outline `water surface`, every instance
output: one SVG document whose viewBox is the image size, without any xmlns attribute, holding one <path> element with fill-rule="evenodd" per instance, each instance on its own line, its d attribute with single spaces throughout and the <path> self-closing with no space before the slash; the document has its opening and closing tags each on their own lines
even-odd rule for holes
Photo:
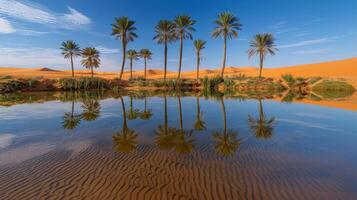
<svg viewBox="0 0 357 200">
<path fill-rule="evenodd" d="M 42 93 L 30 98 L 16 97 L 15 103 L 0 107 L 0 199 L 253 199 L 357 199 L 357 112 L 346 110 L 291 102 L 289 103 L 259 98 L 235 98 L 219 95 L 208 97 L 186 94 L 161 94 L 151 95 L 135 94 L 102 96 L 97 94 L 84 94 L 76 93 L 48 94 Z"/>
</svg>

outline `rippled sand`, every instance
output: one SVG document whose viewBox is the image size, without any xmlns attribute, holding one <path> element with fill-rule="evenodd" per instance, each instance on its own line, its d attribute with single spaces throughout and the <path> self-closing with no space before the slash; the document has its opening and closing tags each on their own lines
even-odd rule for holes
<svg viewBox="0 0 357 200">
<path fill-rule="evenodd" d="M 291 153 L 282 151 L 278 148 L 272 149 L 250 144 L 243 146 L 233 157 L 223 157 L 214 153 L 211 145 L 198 146 L 191 154 L 179 154 L 173 151 L 164 151 L 151 144 L 140 144 L 135 152 L 127 154 L 114 152 L 109 142 L 103 142 L 92 145 L 80 152 L 75 152 L 67 150 L 51 151 L 45 154 L 19 164 L 7 165 L 0 167 L 0 199 L 22 200 L 27 199 L 153 199 L 273 199 L 345 199 L 356 199 L 357 191 L 353 179 L 356 175 L 356 169 L 345 170 L 344 174 L 330 163 L 323 164 L 302 151 L 298 159 Z"/>
</svg>

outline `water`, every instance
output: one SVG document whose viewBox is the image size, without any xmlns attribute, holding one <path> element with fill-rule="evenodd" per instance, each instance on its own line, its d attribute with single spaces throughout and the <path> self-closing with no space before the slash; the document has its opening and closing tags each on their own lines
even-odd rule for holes
<svg viewBox="0 0 357 200">
<path fill-rule="evenodd" d="M 190 199 L 357 199 L 357 111 L 300 103 L 284 103 L 275 99 L 249 98 L 237 98 L 219 95 L 212 97 L 200 97 L 190 94 L 166 94 L 144 95 L 140 93 L 120 95 L 111 95 L 59 93 L 35 93 L 30 95 L 14 96 L 0 107 L 0 199 Z"/>
</svg>

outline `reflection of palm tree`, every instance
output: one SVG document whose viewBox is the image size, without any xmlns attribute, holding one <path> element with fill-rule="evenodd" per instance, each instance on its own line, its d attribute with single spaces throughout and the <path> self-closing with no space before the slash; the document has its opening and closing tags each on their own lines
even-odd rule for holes
<svg viewBox="0 0 357 200">
<path fill-rule="evenodd" d="M 71 112 L 66 112 L 63 118 L 63 120 L 62 124 L 65 129 L 72 129 L 76 128 L 79 124 L 81 120 L 82 116 L 79 114 L 74 114 L 74 101 L 72 101 L 72 107 Z"/>
<path fill-rule="evenodd" d="M 133 98 L 134 97 L 130 96 L 130 104 L 129 113 L 127 117 L 130 121 L 131 120 L 137 119 L 139 112 L 139 110 L 137 109 L 133 109 Z"/>
<path fill-rule="evenodd" d="M 168 97 L 164 96 L 164 125 L 159 125 L 156 131 L 155 130 L 156 135 L 155 142 L 160 149 L 170 149 L 174 146 L 175 142 L 174 139 L 175 133 L 177 130 L 168 126 L 168 121 L 167 102 L 167 98 Z"/>
<path fill-rule="evenodd" d="M 145 120 L 147 120 L 151 118 L 153 114 L 152 113 L 151 109 L 147 109 L 147 98 L 145 95 L 144 110 L 145 111 L 141 112 L 140 119 Z"/>
<path fill-rule="evenodd" d="M 223 97 L 220 98 L 220 99 L 222 111 L 223 113 L 223 121 L 224 125 L 223 134 L 221 134 L 218 132 L 214 132 L 212 135 L 213 139 L 215 142 L 215 151 L 219 154 L 223 155 L 224 156 L 228 156 L 233 155 L 235 151 L 240 147 L 241 142 L 238 138 L 237 140 L 238 132 L 230 131 L 227 132 L 226 119 L 226 112 Z"/>
<path fill-rule="evenodd" d="M 192 130 L 187 131 L 183 129 L 183 120 L 182 109 L 181 98 L 182 97 L 178 96 L 179 109 L 180 125 L 180 129 L 176 134 L 176 143 L 175 148 L 177 152 L 182 153 L 190 153 L 193 149 L 194 145 L 193 144 L 194 140 L 192 138 Z"/>
<path fill-rule="evenodd" d="M 126 115 L 124 102 L 122 97 L 120 97 L 121 103 L 122 104 L 123 124 L 122 130 L 120 132 L 113 136 L 114 147 L 118 152 L 127 153 L 128 153 L 135 149 L 137 145 L 137 135 L 134 130 L 129 129 L 127 126 Z"/>
<path fill-rule="evenodd" d="M 198 96 L 196 98 L 196 105 L 197 109 L 196 116 L 196 120 L 194 128 L 197 131 L 201 131 L 206 129 L 205 124 L 205 123 L 202 118 L 200 110 L 200 100 Z"/>
<path fill-rule="evenodd" d="M 99 102 L 95 100 L 90 99 L 85 101 L 84 102 L 82 106 L 83 110 L 82 116 L 84 120 L 89 121 L 93 121 L 97 119 L 100 116 L 100 112 L 101 106 Z"/>
<path fill-rule="evenodd" d="M 269 119 L 265 116 L 265 114 L 263 110 L 262 101 L 263 100 L 259 99 L 259 118 L 256 119 L 249 115 L 248 119 L 249 125 L 254 134 L 257 139 L 268 139 L 272 137 L 273 135 L 273 127 L 275 119 L 274 117 L 273 117 Z"/>
</svg>

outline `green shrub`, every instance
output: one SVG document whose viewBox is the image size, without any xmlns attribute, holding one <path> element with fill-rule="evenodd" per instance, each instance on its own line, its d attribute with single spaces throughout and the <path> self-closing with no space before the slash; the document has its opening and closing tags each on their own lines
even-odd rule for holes
<svg viewBox="0 0 357 200">
<path fill-rule="evenodd" d="M 226 78 L 225 80 L 224 78 L 224 83 L 225 87 L 229 88 L 233 88 L 235 85 L 235 81 L 231 78 Z"/>
<path fill-rule="evenodd" d="M 286 74 L 281 76 L 284 81 L 286 82 L 289 87 L 291 87 L 295 85 L 296 81 L 296 79 L 290 74 Z"/>
<path fill-rule="evenodd" d="M 339 98 L 346 97 L 351 95 L 355 92 L 355 88 L 351 85 L 347 83 L 342 81 L 326 80 L 319 83 L 317 85 L 313 86 L 312 90 L 317 94 L 323 97 L 324 98 Z"/>
<path fill-rule="evenodd" d="M 105 89 L 109 88 L 109 83 L 107 80 L 99 78 L 83 77 L 78 78 L 63 78 L 59 80 L 59 84 L 60 84 L 62 89 L 65 90 L 73 90 L 92 89 Z"/>
</svg>

